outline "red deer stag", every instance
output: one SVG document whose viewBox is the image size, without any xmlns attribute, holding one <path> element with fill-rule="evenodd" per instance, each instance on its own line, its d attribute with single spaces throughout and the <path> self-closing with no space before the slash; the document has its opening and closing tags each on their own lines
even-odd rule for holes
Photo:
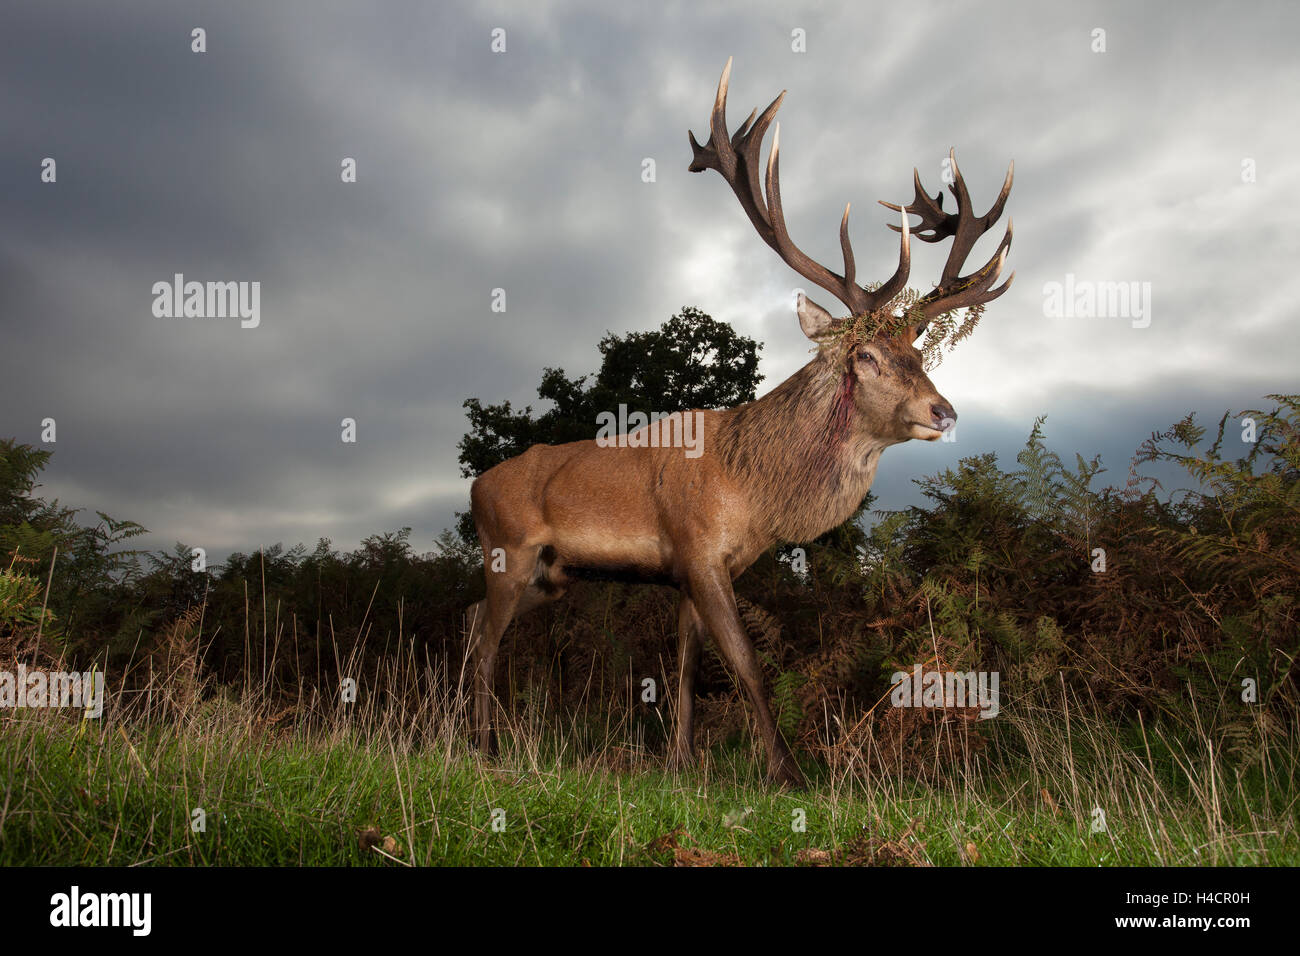
<svg viewBox="0 0 1300 956">
<path fill-rule="evenodd" d="M 955 213 L 942 210 L 942 192 L 930 199 L 915 173 L 915 198 L 909 206 L 881 203 L 901 213 L 901 249 L 897 270 L 875 290 L 857 285 L 846 210 L 840 228 L 844 276 L 816 263 L 792 243 L 784 221 L 778 175 L 779 125 L 763 177 L 759 167 L 762 141 L 785 93 L 728 137 L 725 115 L 731 60 L 721 76 L 705 146 L 690 136 L 693 172 L 715 169 L 729 183 L 757 232 L 795 272 L 838 298 L 851 312 L 841 320 L 802 296 L 796 309 L 802 331 L 820 347 L 813 360 L 758 400 L 732 409 L 692 412 L 703 425 L 703 453 L 691 457 L 672 447 L 613 447 L 592 439 L 555 446 L 537 445 L 481 474 L 471 486 L 472 513 L 485 558 L 486 598 L 468 610 L 469 640 L 475 664 L 475 726 L 479 747 L 493 750 L 494 665 L 503 633 L 514 617 L 560 596 L 575 577 L 597 574 L 666 583 L 680 589 L 679 662 L 673 763 L 686 764 L 693 760 L 693 693 L 703 634 L 707 633 L 744 686 L 767 752 L 769 779 L 799 785 L 802 775 L 770 712 L 758 659 L 737 612 L 732 582 L 766 550 L 781 542 L 808 542 L 851 517 L 871 487 L 883 449 L 910 439 L 937 440 L 957 416 L 926 375 L 916 341 L 934 317 L 991 301 L 1007 290 L 1014 275 L 995 289 L 1013 235 L 1010 225 L 990 261 L 968 276 L 960 272 L 976 241 L 999 219 L 1011 188 L 1012 170 L 988 214 L 975 217 L 963 178 L 952 160 Z M 954 237 L 938 286 L 900 317 L 894 303 L 909 279 L 911 235 L 929 243 Z M 909 230 L 907 213 L 921 217 L 919 225 Z"/>
</svg>

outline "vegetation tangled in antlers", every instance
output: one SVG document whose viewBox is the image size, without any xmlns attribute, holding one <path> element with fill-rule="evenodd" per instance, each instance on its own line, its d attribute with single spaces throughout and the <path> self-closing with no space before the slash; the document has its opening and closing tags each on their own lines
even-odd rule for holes
<svg viewBox="0 0 1300 956">
<path fill-rule="evenodd" d="M 924 297 L 919 290 L 908 288 L 899 293 L 889 304 L 877 313 L 853 316 L 846 319 L 828 334 L 828 339 L 843 346 L 846 352 L 858 344 L 880 336 L 902 335 L 909 329 L 925 323 L 924 339 L 920 347 L 923 355 L 923 366 L 927 372 L 932 371 L 957 344 L 969 337 L 982 317 L 986 307 L 982 303 L 967 308 L 964 312 L 953 310 L 939 314 L 926 321 L 917 304 Z M 876 284 L 867 288 L 872 291 Z"/>
</svg>

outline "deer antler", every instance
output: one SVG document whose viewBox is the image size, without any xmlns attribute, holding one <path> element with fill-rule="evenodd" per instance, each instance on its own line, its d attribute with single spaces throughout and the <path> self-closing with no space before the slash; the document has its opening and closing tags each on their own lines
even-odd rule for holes
<svg viewBox="0 0 1300 956">
<path fill-rule="evenodd" d="M 715 168 L 731 187 L 758 233 L 795 272 L 834 295 L 856 315 L 873 312 L 891 301 L 906 285 L 910 269 L 910 246 L 907 216 L 903 214 L 901 227 L 893 227 L 902 232 L 899 264 L 892 277 L 877 290 L 870 291 L 855 283 L 855 262 L 848 234 L 849 204 L 845 209 L 840 228 L 840 240 L 844 263 L 844 276 L 840 275 L 816 262 L 796 247 L 790 238 L 784 221 L 779 184 L 779 123 L 775 130 L 765 176 L 766 200 L 759 179 L 759 164 L 762 141 L 784 97 L 784 91 L 759 115 L 756 109 L 728 139 L 725 112 L 732 61 L 730 57 L 722 73 L 710 121 L 710 138 L 702 148 L 688 131 L 694 158 L 689 168 L 693 173 Z"/>
<path fill-rule="evenodd" d="M 957 211 L 949 214 L 942 209 L 942 189 L 932 200 L 924 191 L 918 173 L 914 168 L 915 199 L 907 206 L 880 201 L 887 208 L 920 216 L 921 220 L 915 231 L 916 237 L 926 242 L 937 242 L 953 235 L 954 240 L 939 283 L 930 293 L 918 300 L 912 311 L 921 315 L 925 320 L 916 330 L 918 334 L 935 316 L 957 309 L 981 305 L 996 299 L 1009 288 L 1014 278 L 1013 272 L 1000 287 L 992 288 L 1000 274 L 1014 234 L 1010 219 L 1003 240 L 985 266 L 966 276 L 959 275 L 965 260 L 980 237 L 992 227 L 1000 217 L 1012 186 L 1014 162 L 1010 164 L 1002 189 L 989 211 L 984 216 L 974 217 L 968 190 L 956 162 L 954 151 L 950 150 L 949 157 L 954 180 L 949 186 L 957 201 Z M 890 229 L 900 229 L 891 224 Z"/>
</svg>

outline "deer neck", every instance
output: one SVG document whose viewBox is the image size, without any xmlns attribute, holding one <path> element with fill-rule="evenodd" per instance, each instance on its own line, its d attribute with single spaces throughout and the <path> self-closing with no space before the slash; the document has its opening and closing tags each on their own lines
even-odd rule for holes
<svg viewBox="0 0 1300 956">
<path fill-rule="evenodd" d="M 744 489 L 751 504 L 754 526 L 776 541 L 808 541 L 837 526 L 854 514 L 873 482 L 881 450 L 891 443 L 872 436 L 857 411 L 853 391 L 859 386 L 852 372 L 825 350 L 804 367 L 760 399 L 724 412 L 717 439 L 724 464 L 731 478 Z"/>
</svg>

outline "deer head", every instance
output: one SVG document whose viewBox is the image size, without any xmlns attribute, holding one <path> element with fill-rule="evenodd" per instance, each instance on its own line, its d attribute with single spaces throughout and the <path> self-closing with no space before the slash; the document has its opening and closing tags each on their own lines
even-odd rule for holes
<svg viewBox="0 0 1300 956">
<path fill-rule="evenodd" d="M 956 422 L 953 406 L 938 393 L 924 370 L 921 351 L 914 346 L 934 317 L 965 308 L 980 308 L 1008 290 L 1015 273 L 995 288 L 1013 237 L 1010 223 L 991 260 L 967 276 L 960 273 L 976 241 L 999 220 L 1012 184 L 1014 164 L 1009 169 L 1000 193 L 986 215 L 974 216 L 970 197 L 952 151 L 949 156 L 956 212 L 944 212 L 942 190 L 931 199 L 914 169 L 915 198 L 907 207 L 882 201 L 881 205 L 900 212 L 900 224 L 889 227 L 901 233 L 899 264 L 891 277 L 873 290 L 857 284 L 855 262 L 848 231 L 850 206 L 846 204 L 839 231 L 844 267 L 842 275 L 814 261 L 793 243 L 785 225 L 779 181 L 779 123 L 776 127 L 764 175 L 759 174 L 762 142 L 785 95 L 784 91 L 759 115 L 757 110 L 729 137 L 725 114 L 731 66 L 730 58 L 721 76 L 710 121 L 710 137 L 703 147 L 689 134 L 693 155 L 690 171 L 717 170 L 730 185 L 760 237 L 799 275 L 835 296 L 851 313 L 839 319 L 801 294 L 797 311 L 802 331 L 819 346 L 829 373 L 841 375 L 842 402 L 854 412 L 857 428 L 888 444 L 915 438 L 935 441 Z M 907 286 L 911 262 L 910 240 L 913 235 L 927 243 L 954 238 L 939 283 L 904 312 L 895 301 Z M 908 223 L 909 214 L 921 217 L 915 231 Z"/>
</svg>

